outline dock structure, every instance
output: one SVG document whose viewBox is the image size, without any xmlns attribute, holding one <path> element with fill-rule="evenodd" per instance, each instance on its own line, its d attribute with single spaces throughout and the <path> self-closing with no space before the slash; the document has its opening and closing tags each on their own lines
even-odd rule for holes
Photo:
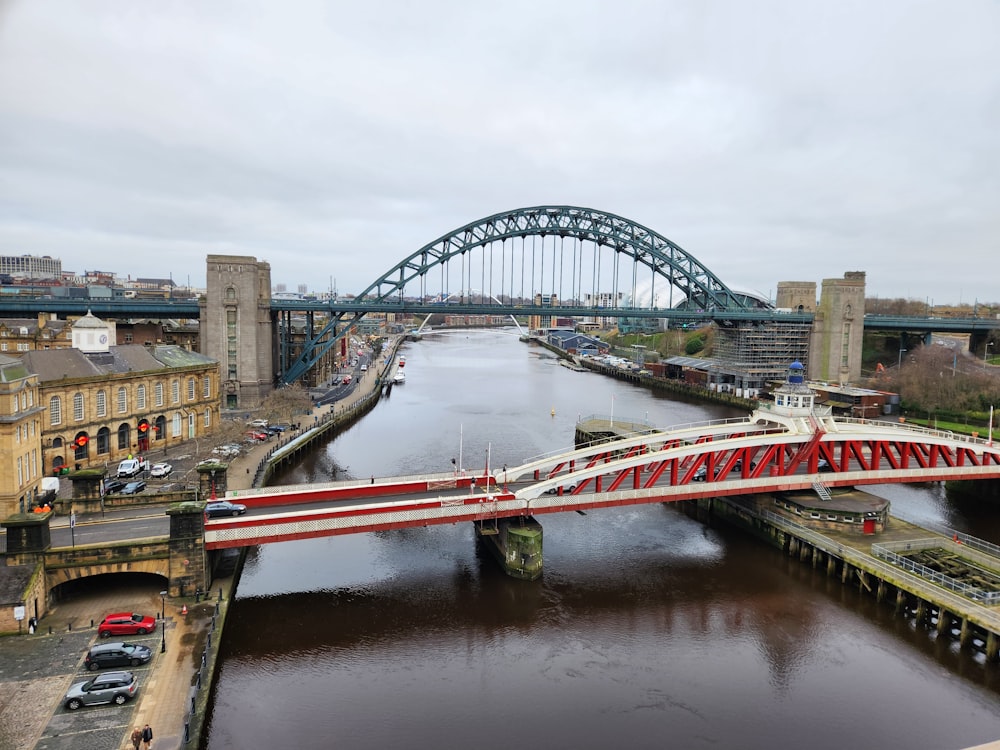
<svg viewBox="0 0 1000 750">
<path fill-rule="evenodd" d="M 990 663 L 1000 661 L 1000 547 L 962 533 L 919 526 L 891 516 L 885 530 L 875 536 L 846 531 L 812 529 L 766 507 L 774 498 L 768 495 L 708 498 L 684 502 L 701 520 L 716 517 L 746 529 L 815 569 L 824 569 L 829 577 L 839 578 L 844 585 L 856 585 L 882 602 L 890 603 L 898 615 L 913 617 L 917 625 L 936 630 L 937 637 L 958 639 L 961 647 L 982 652 Z M 928 550 L 936 554 L 927 559 Z"/>
</svg>

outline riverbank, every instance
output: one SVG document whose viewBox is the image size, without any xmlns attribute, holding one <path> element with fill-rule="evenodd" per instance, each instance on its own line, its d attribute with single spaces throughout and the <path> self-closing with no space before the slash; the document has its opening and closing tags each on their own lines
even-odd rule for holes
<svg viewBox="0 0 1000 750">
<path fill-rule="evenodd" d="M 237 588 L 242 554 L 233 572 L 216 579 L 205 596 L 162 599 L 159 585 L 114 581 L 96 591 L 54 604 L 39 620 L 37 632 L 0 638 L 0 747 L 4 750 L 69 750 L 79 748 L 117 750 L 125 745 L 133 726 L 151 725 L 157 750 L 176 750 L 199 747 L 216 661 L 231 599 Z M 82 658 L 99 637 L 94 624 L 107 613 L 128 611 L 157 615 L 157 632 L 125 639 L 148 646 L 155 655 L 149 664 L 132 668 L 139 677 L 138 698 L 122 706 L 89 707 L 72 713 L 61 704 L 69 685 L 89 678 Z M 394 338 L 386 348 L 380 362 L 363 374 L 350 394 L 341 401 L 315 408 L 309 415 L 313 422 L 294 438 L 302 447 L 330 437 L 330 431 L 350 423 L 376 404 L 384 381 L 392 374 L 400 338 Z M 256 479 L 266 478 L 266 468 L 282 447 L 265 441 L 229 462 L 228 490 L 249 489 Z M 171 456 L 177 465 L 196 462 L 196 456 Z M 149 515 L 160 515 L 167 505 L 148 505 Z M 52 525 L 68 525 L 67 518 L 55 518 Z"/>
</svg>

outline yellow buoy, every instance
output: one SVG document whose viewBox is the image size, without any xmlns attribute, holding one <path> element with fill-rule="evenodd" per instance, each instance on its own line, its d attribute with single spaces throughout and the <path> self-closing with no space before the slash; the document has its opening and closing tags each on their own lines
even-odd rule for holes
<svg viewBox="0 0 1000 750">
<path fill-rule="evenodd" d="M 550 416 L 554 417 L 556 414 L 556 412 L 554 408 L 552 408 L 550 412 Z"/>
</svg>

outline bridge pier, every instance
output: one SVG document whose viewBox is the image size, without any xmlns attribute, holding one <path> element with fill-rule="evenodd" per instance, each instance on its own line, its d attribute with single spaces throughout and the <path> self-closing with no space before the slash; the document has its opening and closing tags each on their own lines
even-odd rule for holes
<svg viewBox="0 0 1000 750">
<path fill-rule="evenodd" d="M 534 580 L 541 576 L 543 568 L 543 531 L 541 525 L 531 516 L 498 519 L 496 527 L 489 527 L 489 534 L 479 523 L 475 524 L 477 538 L 490 552 L 509 576 L 523 580 Z"/>
<path fill-rule="evenodd" d="M 167 511 L 170 520 L 168 593 L 170 597 L 192 596 L 197 590 L 206 591 L 209 585 L 207 559 L 204 540 L 204 520 L 202 504 L 189 502 L 172 505 Z"/>
</svg>

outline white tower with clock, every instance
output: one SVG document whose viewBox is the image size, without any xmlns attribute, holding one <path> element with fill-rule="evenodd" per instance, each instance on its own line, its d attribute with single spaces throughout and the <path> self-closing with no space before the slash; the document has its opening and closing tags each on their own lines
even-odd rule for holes
<svg viewBox="0 0 1000 750">
<path fill-rule="evenodd" d="M 113 323 L 108 323 L 94 316 L 89 310 L 86 315 L 72 324 L 72 344 L 74 348 L 86 353 L 107 353 L 111 345 L 115 343 L 116 331 Z"/>
</svg>

